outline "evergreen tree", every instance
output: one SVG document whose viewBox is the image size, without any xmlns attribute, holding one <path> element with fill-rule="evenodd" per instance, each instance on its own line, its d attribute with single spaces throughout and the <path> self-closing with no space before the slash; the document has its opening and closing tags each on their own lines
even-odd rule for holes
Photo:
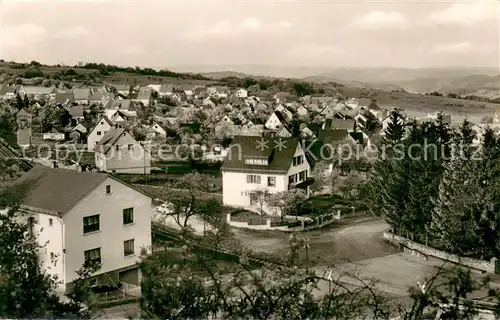
<svg viewBox="0 0 500 320">
<path fill-rule="evenodd" d="M 401 111 L 397 109 L 393 109 L 390 113 L 388 126 L 385 132 L 385 136 L 383 142 L 386 145 L 393 145 L 401 142 L 404 136 L 405 130 L 405 118 Z"/>
</svg>

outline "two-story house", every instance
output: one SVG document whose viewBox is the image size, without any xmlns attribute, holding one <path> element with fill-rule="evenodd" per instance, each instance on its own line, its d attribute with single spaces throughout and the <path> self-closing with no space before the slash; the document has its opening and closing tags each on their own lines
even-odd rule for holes
<svg viewBox="0 0 500 320">
<path fill-rule="evenodd" d="M 90 131 L 87 137 L 87 147 L 88 151 L 93 151 L 95 147 L 97 144 L 112 127 L 113 126 L 113 122 L 107 117 L 106 116 L 102 116 L 98 121 L 96 125 Z"/>
<path fill-rule="evenodd" d="M 143 192 L 107 174 L 87 172 L 59 168 L 55 169 L 43 166 L 36 166 L 15 182 L 26 187 L 26 193 L 20 207 L 19 217 L 28 222 L 28 233 L 36 238 L 41 247 L 39 251 L 39 261 L 46 272 L 57 277 L 59 292 L 70 291 L 74 281 L 78 278 L 77 271 L 86 264 L 94 262 L 100 264 L 100 268 L 88 280 L 91 285 L 125 283 L 140 285 L 140 271 L 137 265 L 142 250 L 151 250 L 151 218 L 152 198 Z"/>
<path fill-rule="evenodd" d="M 228 153 L 221 168 L 223 183 L 223 201 L 224 205 L 239 207 L 259 207 L 257 191 L 266 190 L 270 193 L 275 193 L 288 190 L 293 187 L 304 188 L 309 195 L 309 189 L 308 184 L 311 180 L 311 168 L 307 159 L 304 149 L 298 140 L 294 138 L 242 136 L 236 136 L 229 148 Z"/>
<path fill-rule="evenodd" d="M 103 137 L 96 145 L 94 149 L 95 155 L 95 165 L 102 171 L 111 172 L 149 174 L 151 170 L 151 155 L 149 150 L 135 140 L 133 136 L 128 133 L 124 128 L 119 125 L 114 125 Z"/>
<path fill-rule="evenodd" d="M 286 120 L 282 113 L 278 111 L 274 111 L 270 116 L 266 122 L 265 125 L 266 128 L 272 130 L 277 130 L 282 127 L 286 125 Z"/>
</svg>

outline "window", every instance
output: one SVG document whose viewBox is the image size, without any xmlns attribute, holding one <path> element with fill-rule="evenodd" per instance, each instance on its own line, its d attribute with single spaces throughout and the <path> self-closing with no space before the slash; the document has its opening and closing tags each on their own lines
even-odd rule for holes
<svg viewBox="0 0 500 320">
<path fill-rule="evenodd" d="M 296 182 L 296 174 L 289 176 L 289 184 L 292 184 Z"/>
<path fill-rule="evenodd" d="M 31 238 L 34 234 L 34 232 L 35 218 L 33 217 L 29 217 L 28 220 L 28 234 Z"/>
<path fill-rule="evenodd" d="M 273 187 L 276 186 L 276 178 L 274 177 L 268 177 L 268 185 L 269 187 Z"/>
<path fill-rule="evenodd" d="M 128 149 L 129 151 L 133 149 L 133 144 L 128 144 Z"/>
<path fill-rule="evenodd" d="M 116 151 L 119 151 L 120 149 L 120 145 L 116 145 Z"/>
<path fill-rule="evenodd" d="M 261 176 L 257 175 L 247 175 L 247 183 L 258 184 L 262 183 L 261 182 Z"/>
<path fill-rule="evenodd" d="M 101 131 L 97 131 L 97 135 L 100 136 L 101 135 Z"/>
<path fill-rule="evenodd" d="M 129 256 L 134 254 L 134 239 L 130 239 L 132 240 L 128 240 L 124 241 L 124 256 Z"/>
<path fill-rule="evenodd" d="M 299 173 L 299 181 L 303 181 L 306 180 L 307 175 L 307 171 L 303 171 Z"/>
<path fill-rule="evenodd" d="M 293 160 L 293 166 L 297 166 L 302 164 L 303 162 L 303 157 L 301 154 L 300 156 L 294 157 Z"/>
<path fill-rule="evenodd" d="M 110 194 L 111 192 L 111 186 L 110 185 L 106 185 L 106 194 Z"/>
<path fill-rule="evenodd" d="M 134 215 L 133 217 L 134 209 L 132 208 L 125 208 L 127 209 L 123 209 L 123 225 L 125 225 L 130 224 L 134 222 Z"/>
<path fill-rule="evenodd" d="M 51 218 L 49 218 L 49 226 L 52 226 L 53 224 L 53 219 Z"/>
<path fill-rule="evenodd" d="M 245 164 L 254 165 L 268 165 L 268 160 L 266 159 L 247 159 L 249 158 L 245 159 Z"/>
<path fill-rule="evenodd" d="M 100 248 L 97 248 L 93 249 L 84 251 L 84 256 L 85 264 L 86 266 L 94 264 L 97 264 L 101 263 L 101 253 Z"/>
<path fill-rule="evenodd" d="M 92 287 L 97 286 L 97 279 L 93 279 L 89 280 L 89 286 Z"/>
<path fill-rule="evenodd" d="M 83 218 L 83 232 L 84 234 L 96 231 L 99 231 L 100 229 L 99 215 L 91 215 L 93 216 L 88 216 Z"/>
<path fill-rule="evenodd" d="M 101 121 L 101 125 L 105 124 L 103 123 L 105 122 Z"/>
<path fill-rule="evenodd" d="M 54 258 L 54 254 L 52 251 L 50 254 L 50 259 L 53 260 Z"/>
</svg>

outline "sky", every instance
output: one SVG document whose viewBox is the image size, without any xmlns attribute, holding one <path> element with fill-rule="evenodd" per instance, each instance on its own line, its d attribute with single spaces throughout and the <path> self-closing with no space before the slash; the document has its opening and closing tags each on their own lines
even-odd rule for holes
<svg viewBox="0 0 500 320">
<path fill-rule="evenodd" d="M 454 1 L 365 1 L 215 0 L 155 0 L 63 1 L 51 0 L 0 0 L 1 21 L 0 38 L 0 59 L 19 61 L 37 61 L 49 64 L 75 64 L 79 62 L 100 62 L 118 65 L 163 68 L 186 65 L 259 65 L 351 67 L 397 67 L 416 68 L 439 67 L 499 67 L 500 15 L 500 0 Z"/>
</svg>

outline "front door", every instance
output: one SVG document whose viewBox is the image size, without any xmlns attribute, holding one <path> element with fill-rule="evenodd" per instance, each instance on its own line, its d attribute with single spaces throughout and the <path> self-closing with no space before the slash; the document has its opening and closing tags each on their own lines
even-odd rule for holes
<svg viewBox="0 0 500 320">
<path fill-rule="evenodd" d="M 255 193 L 250 193 L 250 206 L 253 206 L 257 204 L 258 200 L 257 194 Z"/>
</svg>

